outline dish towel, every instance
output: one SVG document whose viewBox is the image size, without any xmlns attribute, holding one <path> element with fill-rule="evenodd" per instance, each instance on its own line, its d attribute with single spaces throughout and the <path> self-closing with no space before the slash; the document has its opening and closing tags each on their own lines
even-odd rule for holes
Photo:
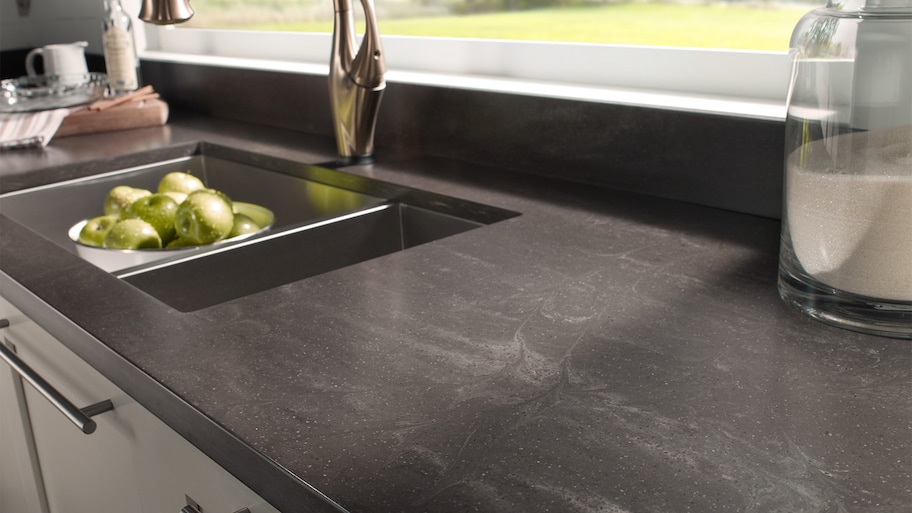
<svg viewBox="0 0 912 513">
<path fill-rule="evenodd" d="M 58 109 L 26 113 L 20 113 L 4 115 L 0 115 L 0 151 L 20 148 L 43 147 L 48 144 L 69 112 L 68 107 Z"/>
</svg>

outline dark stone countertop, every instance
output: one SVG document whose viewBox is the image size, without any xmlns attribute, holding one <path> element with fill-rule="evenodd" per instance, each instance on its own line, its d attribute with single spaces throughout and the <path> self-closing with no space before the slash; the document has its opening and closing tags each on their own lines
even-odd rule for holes
<svg viewBox="0 0 912 513">
<path fill-rule="evenodd" d="M 779 222 L 683 203 L 603 190 L 455 162 L 401 155 L 346 171 L 517 211 L 521 216 L 442 240 L 191 313 L 179 313 L 11 221 L 0 216 L 1 292 L 84 358 L 164 420 L 283 511 L 333 511 L 304 481 L 352 512 L 812 512 L 912 512 L 912 346 L 905 341 L 863 335 L 814 322 L 781 303 L 776 290 Z M 190 151 L 200 139 L 313 164 L 333 160 L 332 143 L 288 132 L 212 120 L 179 119 L 162 128 L 54 140 L 46 151 L 0 154 L 0 187 L 8 191 Z M 86 331 L 73 336 L 62 315 Z"/>
</svg>

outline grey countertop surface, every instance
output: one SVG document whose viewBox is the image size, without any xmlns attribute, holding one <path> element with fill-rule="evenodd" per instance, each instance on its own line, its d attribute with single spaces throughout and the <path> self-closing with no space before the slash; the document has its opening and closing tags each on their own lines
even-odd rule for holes
<svg viewBox="0 0 912 513">
<path fill-rule="evenodd" d="M 465 233 L 191 313 L 179 313 L 4 217 L 0 218 L 1 292 L 57 334 L 66 333 L 44 302 L 86 331 L 63 342 L 283 511 L 333 511 L 321 493 L 350 512 L 912 512 L 912 344 L 854 333 L 808 319 L 780 302 L 776 288 L 779 223 L 774 220 L 430 158 L 402 155 L 344 171 L 521 212 L 520 216 Z M 165 127 L 54 140 L 47 149 L 0 154 L 0 187 L 5 192 L 140 163 L 151 158 L 189 151 L 201 140 L 309 163 L 331 162 L 334 150 L 328 141 L 283 131 L 207 119 L 178 118 Z"/>
</svg>

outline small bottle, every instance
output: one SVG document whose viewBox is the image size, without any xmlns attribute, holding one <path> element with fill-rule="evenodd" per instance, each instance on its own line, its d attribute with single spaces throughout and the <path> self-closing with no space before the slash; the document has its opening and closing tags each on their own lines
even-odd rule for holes
<svg viewBox="0 0 912 513">
<path fill-rule="evenodd" d="M 110 87 L 115 94 L 136 90 L 140 85 L 139 60 L 137 56 L 131 17 L 124 10 L 120 0 L 104 0 L 105 11 L 103 41 L 103 47 L 107 73 Z"/>
</svg>

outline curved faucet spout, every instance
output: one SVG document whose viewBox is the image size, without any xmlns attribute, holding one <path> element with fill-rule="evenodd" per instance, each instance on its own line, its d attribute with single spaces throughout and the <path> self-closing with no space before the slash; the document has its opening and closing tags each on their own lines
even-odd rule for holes
<svg viewBox="0 0 912 513">
<path fill-rule="evenodd" d="M 188 0 L 142 0 L 141 10 L 139 15 L 139 19 L 147 23 L 162 25 L 174 24 L 186 22 L 194 15 L 194 11 L 190 5 Z"/>
<path fill-rule="evenodd" d="M 354 20 L 351 0 L 334 0 L 335 11 L 333 40 L 329 74 L 329 88 L 331 107 L 339 155 L 345 163 L 371 161 L 373 154 L 373 141 L 377 116 L 385 84 L 386 67 L 372 0 L 361 0 L 366 22 L 366 29 L 360 48 L 356 51 Z"/>
</svg>

